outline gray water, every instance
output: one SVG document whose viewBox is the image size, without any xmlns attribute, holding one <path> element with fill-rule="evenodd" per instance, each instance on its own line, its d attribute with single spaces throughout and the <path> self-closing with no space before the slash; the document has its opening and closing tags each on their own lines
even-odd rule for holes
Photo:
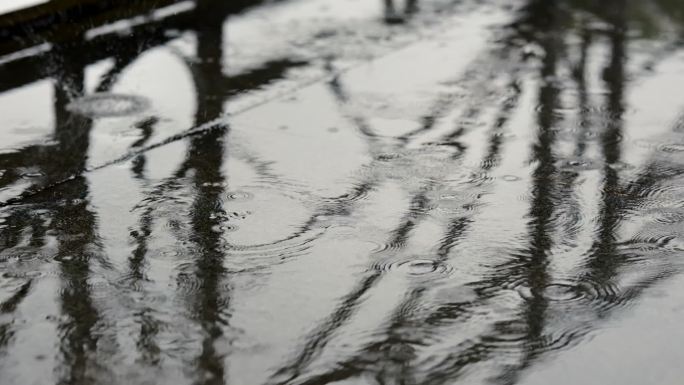
<svg viewBox="0 0 684 385">
<path fill-rule="evenodd" d="M 490 384 L 677 385 L 684 379 L 684 262 L 684 2 L 673 0 L 546 1 L 386 0 L 181 1 L 165 0 L 112 6 L 105 11 L 59 10 L 68 2 L 53 1 L 36 7 L 58 17 L 46 25 L 10 13 L 0 20 L 0 180 L 0 384 L 82 384 L 387 385 Z"/>
</svg>

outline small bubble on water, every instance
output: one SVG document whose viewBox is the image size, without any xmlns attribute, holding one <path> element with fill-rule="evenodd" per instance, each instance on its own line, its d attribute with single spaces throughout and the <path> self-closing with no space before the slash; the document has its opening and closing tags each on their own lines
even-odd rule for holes
<svg viewBox="0 0 684 385">
<path fill-rule="evenodd" d="M 148 109 L 150 105 L 149 101 L 141 96 L 121 94 L 103 93 L 97 93 L 79 98 L 71 102 L 66 108 L 70 111 L 82 115 L 90 117 L 112 117 L 134 115 L 142 112 Z"/>
<path fill-rule="evenodd" d="M 386 154 L 381 154 L 376 157 L 376 160 L 381 161 L 388 161 L 399 158 L 400 156 L 399 154 L 389 153 L 384 153 Z"/>
<path fill-rule="evenodd" d="M 516 287 L 516 291 L 520 296 L 522 298 L 528 300 L 534 297 L 530 288 L 526 286 L 521 286 L 517 288 Z"/>
<path fill-rule="evenodd" d="M 249 200 L 253 198 L 253 195 L 250 193 L 242 191 L 235 191 L 231 192 L 227 192 L 227 199 L 229 200 L 236 201 L 240 201 Z"/>
<path fill-rule="evenodd" d="M 581 299 L 584 295 L 579 287 L 573 286 L 569 284 L 557 283 L 559 284 L 552 284 L 547 286 L 545 290 L 545 297 L 552 301 L 571 301 Z"/>
<path fill-rule="evenodd" d="M 505 131 L 495 132 L 494 136 L 497 137 L 508 139 L 511 139 L 516 137 L 516 135 L 514 133 Z"/>
<path fill-rule="evenodd" d="M 409 262 L 400 265 L 408 274 L 415 275 L 422 275 L 432 273 L 438 269 L 438 265 L 435 261 L 427 260 L 417 260 Z"/>
<path fill-rule="evenodd" d="M 663 152 L 671 153 L 678 152 L 684 152 L 684 143 L 669 143 L 667 144 L 663 144 L 659 146 L 659 150 Z"/>
<path fill-rule="evenodd" d="M 505 181 L 510 182 L 512 182 L 518 181 L 522 178 L 512 175 L 505 175 L 501 178 Z"/>
<path fill-rule="evenodd" d="M 455 194 L 443 194 L 438 198 L 441 200 L 455 200 L 459 198 L 459 196 Z"/>
<path fill-rule="evenodd" d="M 522 51 L 524 56 L 527 57 L 536 57 L 543 56 L 543 51 L 540 47 L 535 44 L 527 44 L 523 47 Z"/>
<path fill-rule="evenodd" d="M 569 171 L 585 171 L 594 170 L 598 168 L 598 164 L 592 161 L 592 160 L 580 158 L 575 158 L 573 159 L 569 159 L 560 162 L 559 166 L 563 169 Z"/>
<path fill-rule="evenodd" d="M 183 33 L 179 30 L 177 29 L 169 29 L 163 32 L 166 37 L 173 38 L 175 38 L 181 36 L 182 34 Z"/>
<path fill-rule="evenodd" d="M 582 136 L 586 139 L 593 139 L 598 137 L 598 133 L 594 131 L 587 131 L 582 134 Z"/>
<path fill-rule="evenodd" d="M 39 178 L 44 176 L 44 174 L 40 172 L 26 172 L 21 175 L 22 178 L 27 179 Z"/>
<path fill-rule="evenodd" d="M 211 228 L 212 232 L 217 233 L 221 233 L 237 231 L 238 227 L 234 225 L 216 225 Z"/>
</svg>

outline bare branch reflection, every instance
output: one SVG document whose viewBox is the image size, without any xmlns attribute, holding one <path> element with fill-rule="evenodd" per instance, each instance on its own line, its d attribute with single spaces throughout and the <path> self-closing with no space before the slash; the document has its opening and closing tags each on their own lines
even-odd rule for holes
<svg viewBox="0 0 684 385">
<path fill-rule="evenodd" d="M 636 4 L 623 0 L 599 2 L 526 0 L 517 8 L 501 10 L 513 20 L 490 28 L 493 36 L 463 69 L 454 69 L 447 79 L 431 79 L 419 96 L 359 91 L 349 73 L 368 58 L 349 48 L 357 44 L 375 44 L 394 35 L 424 45 L 416 32 L 460 7 L 446 2 L 380 0 L 382 14 L 361 15 L 343 32 L 326 25 L 302 28 L 290 2 L 196 0 L 189 7 L 171 0 L 160 3 L 144 1 L 129 10 L 108 1 L 100 23 L 90 17 L 59 35 L 35 21 L 36 40 L 21 47 L 20 39 L 0 45 L 0 51 L 10 53 L 49 41 L 46 51 L 0 63 L 0 96 L 48 82 L 54 117 L 49 138 L 13 145 L 0 153 L 0 268 L 0 358 L 35 359 L 23 350 L 27 334 L 54 328 L 54 345 L 39 362 L 53 362 L 55 384 L 114 383 L 173 372 L 179 383 L 214 384 L 235 383 L 252 374 L 270 384 L 323 384 L 355 380 L 381 384 L 450 384 L 476 375 L 496 384 L 514 385 L 540 363 L 583 343 L 588 336 L 680 272 L 682 209 L 681 110 L 670 128 L 651 142 L 628 141 L 633 79 L 647 81 L 660 75 L 654 68 L 681 49 L 682 5 L 657 0 Z M 195 107 L 173 106 L 190 112 L 186 123 L 156 105 L 137 115 L 117 118 L 79 115 L 68 106 L 83 96 L 108 93 L 128 80 L 144 52 L 173 45 L 180 66 L 191 83 Z M 282 303 L 252 304 L 253 298 L 285 290 L 282 285 L 301 278 L 303 262 L 319 259 L 329 264 L 330 292 L 309 282 L 313 298 L 333 297 L 329 305 L 295 310 Z M 264 97 L 281 109 L 266 110 L 266 125 L 228 114 L 227 104 L 291 82 L 300 82 L 282 98 Z M 264 43 L 262 51 L 230 46 L 230 33 L 261 36 L 248 23 L 275 22 L 279 11 L 296 21 L 284 24 L 296 37 L 276 35 L 280 29 L 267 30 L 274 46 L 287 39 L 296 40 L 281 51 Z M 343 170 L 318 170 L 327 140 L 347 150 L 364 164 Z M 270 346 L 251 345 L 266 324 L 278 330 L 282 323 L 284 336 Z M 268 220 L 245 220 L 252 212 L 238 212 L 231 195 L 241 195 Z M 360 255 L 333 255 L 345 242 L 380 245 Z M 103 196 L 102 175 L 127 187 L 127 196 Z M 329 173 L 338 185 L 329 192 L 304 177 Z M 322 14 L 320 25 L 337 21 L 314 1 L 297 5 Z M 336 140 L 319 113 L 350 129 Z M 111 149 L 113 162 L 93 166 L 91 158 Z M 101 140 L 108 135 L 122 141 L 119 149 L 103 148 Z M 283 120 L 318 128 L 277 130 Z M 324 100 L 286 100 L 313 90 Z M 453 63 L 422 64 L 417 71 L 431 72 Z M 260 374 L 244 363 L 246 359 L 265 360 Z M 660 43 L 652 49 L 630 44 L 636 38 Z M 372 38 L 364 42 L 352 28 L 370 28 Z M 128 29 L 109 34 L 106 28 L 122 20 Z M 398 60 L 391 55 L 374 59 L 378 66 Z M 390 303 L 374 320 L 375 303 Z M 231 55 L 244 55 L 241 67 L 234 68 Z M 286 203 L 258 196 L 263 189 Z M 55 303 L 55 309 L 40 313 L 41 305 Z M 105 233 L 119 227 L 127 237 Z M 22 32 L 0 24 L 1 31 Z M 107 223 L 120 214 L 122 223 Z M 342 278 L 332 270 L 345 267 Z M 380 108 L 374 99 L 388 98 Z M 234 223 L 245 221 L 245 233 Z M 54 301 L 43 298 L 49 289 Z"/>
</svg>

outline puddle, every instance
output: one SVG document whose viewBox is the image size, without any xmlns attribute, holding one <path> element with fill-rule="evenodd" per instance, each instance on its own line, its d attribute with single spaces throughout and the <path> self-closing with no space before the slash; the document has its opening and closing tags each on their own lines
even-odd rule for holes
<svg viewBox="0 0 684 385">
<path fill-rule="evenodd" d="M 85 16 L 68 1 L 37 2 L 21 26 L 0 15 L 0 49 L 0 357 L 2 384 L 400 384 L 572 384 L 595 383 L 646 384 L 657 378 L 681 378 L 681 312 L 684 199 L 682 120 L 684 109 L 676 84 L 684 84 L 684 57 L 678 37 L 684 33 L 684 4 L 655 0 L 598 2 L 590 7 L 579 1 L 323 0 L 256 1 L 165 0 L 103 5 L 102 14 Z M 30 18 L 63 7 L 69 22 Z"/>
</svg>

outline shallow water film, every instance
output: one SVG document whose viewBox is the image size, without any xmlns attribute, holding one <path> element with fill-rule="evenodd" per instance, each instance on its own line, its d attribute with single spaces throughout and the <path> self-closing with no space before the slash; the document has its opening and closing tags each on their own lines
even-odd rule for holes
<svg viewBox="0 0 684 385">
<path fill-rule="evenodd" d="M 684 102 L 684 2 L 677 0 L 486 0 L 74 1 L 58 0 L 0 7 L 0 101 L 0 385 L 48 384 L 415 385 L 485 384 L 508 385 L 674 385 L 684 383 Z"/>
</svg>

